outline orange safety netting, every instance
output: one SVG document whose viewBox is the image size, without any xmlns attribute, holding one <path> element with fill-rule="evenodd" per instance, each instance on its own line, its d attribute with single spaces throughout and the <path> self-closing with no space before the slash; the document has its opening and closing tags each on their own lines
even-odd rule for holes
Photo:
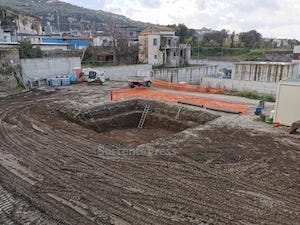
<svg viewBox="0 0 300 225">
<path fill-rule="evenodd" d="M 183 91 L 195 92 L 208 93 L 221 93 L 227 90 L 223 88 L 215 88 L 208 86 L 190 85 L 186 83 L 173 83 L 165 81 L 154 79 L 152 80 L 152 84 L 154 87 L 158 87 L 168 89 Z"/>
<path fill-rule="evenodd" d="M 204 105 L 204 107 L 213 107 L 243 112 L 241 113 L 247 116 L 248 112 L 248 105 L 244 103 L 230 101 L 222 100 L 211 98 L 197 96 L 189 94 L 176 93 L 171 91 L 157 90 L 146 88 L 132 88 L 128 89 L 111 90 L 111 100 L 117 100 L 137 98 L 142 97 L 140 98 L 145 98 L 163 101 L 171 102 L 184 101 Z"/>
</svg>

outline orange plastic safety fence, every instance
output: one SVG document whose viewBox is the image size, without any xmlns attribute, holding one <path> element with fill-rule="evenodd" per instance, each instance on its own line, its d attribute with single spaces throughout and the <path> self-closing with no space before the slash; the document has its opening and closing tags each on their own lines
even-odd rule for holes
<svg viewBox="0 0 300 225">
<path fill-rule="evenodd" d="M 119 100 L 137 98 L 145 98 L 163 101 L 172 102 L 183 101 L 200 104 L 204 105 L 204 107 L 214 107 L 243 112 L 241 113 L 247 116 L 248 112 L 248 105 L 244 103 L 230 101 L 222 100 L 211 98 L 197 96 L 190 94 L 183 94 L 177 93 L 170 91 L 161 90 L 157 90 L 146 88 L 132 88 L 130 89 L 123 89 L 115 90 L 111 91 L 111 100 Z"/>
<path fill-rule="evenodd" d="M 191 85 L 184 83 L 173 83 L 165 81 L 154 79 L 152 80 L 152 84 L 154 87 L 158 87 L 160 88 L 176 90 L 183 91 L 195 92 L 208 93 L 221 93 L 227 90 L 223 88 L 215 88 L 208 86 Z"/>
</svg>

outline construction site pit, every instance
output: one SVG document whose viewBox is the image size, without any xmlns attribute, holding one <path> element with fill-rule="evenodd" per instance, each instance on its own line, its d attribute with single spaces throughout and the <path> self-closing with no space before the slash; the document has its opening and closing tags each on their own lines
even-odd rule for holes
<svg viewBox="0 0 300 225">
<path fill-rule="evenodd" d="M 160 138 L 166 138 L 184 130 L 204 124 L 209 121 L 216 119 L 219 116 L 199 110 L 172 104 L 149 100 L 133 99 L 135 100 L 120 101 L 84 110 L 79 112 L 60 107 L 52 107 L 52 112 L 71 122 L 78 124 L 85 128 L 95 131 L 100 134 L 96 139 L 105 145 L 117 145 L 127 147 L 137 147 L 138 145 L 145 144 Z M 143 123 L 141 120 L 142 115 L 146 106 L 150 107 Z M 138 127 L 140 123 L 141 127 Z"/>
<path fill-rule="evenodd" d="M 93 225 L 97 224 L 124 225 L 146 225 L 150 224 L 183 225 L 264 224 L 281 225 L 300 224 L 300 160 L 300 136 L 289 134 L 284 127 L 275 127 L 255 120 L 253 116 L 231 115 L 215 112 L 189 105 L 178 104 L 177 100 L 191 102 L 186 99 L 176 98 L 176 103 L 165 102 L 161 99 L 155 101 L 139 97 L 135 99 L 112 101 L 109 94 L 111 89 L 121 87 L 114 83 L 104 86 L 87 86 L 83 84 L 47 90 L 38 90 L 0 99 L 0 224 Z M 137 128 L 146 104 L 150 106 L 143 128 Z M 254 109 L 257 103 L 250 105 Z"/>
</svg>

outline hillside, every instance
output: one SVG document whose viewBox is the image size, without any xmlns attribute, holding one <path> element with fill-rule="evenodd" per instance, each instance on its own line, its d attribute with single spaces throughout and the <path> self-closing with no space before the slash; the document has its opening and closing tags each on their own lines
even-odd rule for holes
<svg viewBox="0 0 300 225">
<path fill-rule="evenodd" d="M 37 16 L 41 18 L 44 27 L 49 21 L 56 31 L 58 26 L 57 19 L 57 15 L 59 15 L 59 23 L 61 31 L 80 30 L 88 30 L 90 29 L 94 31 L 104 30 L 110 30 L 112 26 L 116 25 L 116 24 L 124 26 L 131 26 L 136 27 L 140 30 L 144 29 L 148 24 L 142 22 L 134 21 L 124 16 L 119 15 L 107 12 L 100 10 L 94 10 L 88 9 L 63 2 L 54 0 L 0 0 L 0 5 L 14 9 L 18 11 Z"/>
</svg>

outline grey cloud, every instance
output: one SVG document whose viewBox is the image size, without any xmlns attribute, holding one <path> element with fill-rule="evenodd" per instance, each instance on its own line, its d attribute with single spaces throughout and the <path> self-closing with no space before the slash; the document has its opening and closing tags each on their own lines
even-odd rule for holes
<svg viewBox="0 0 300 225">
<path fill-rule="evenodd" d="M 234 1 L 233 4 L 233 8 L 234 6 L 235 10 L 239 10 L 245 12 L 250 12 L 261 9 L 272 10 L 278 10 L 280 7 L 280 1 L 278 0 L 252 0 L 250 1 Z M 228 2 L 230 2 L 229 0 Z"/>
<path fill-rule="evenodd" d="M 151 8 L 159 8 L 161 5 L 161 0 L 141 0 L 139 1 L 138 1 L 142 7 Z"/>
<path fill-rule="evenodd" d="M 126 10 L 126 16 L 130 17 L 129 18 L 136 13 L 139 12 L 139 11 L 135 9 L 130 8 Z"/>
<path fill-rule="evenodd" d="M 222 12 L 222 13 L 229 12 L 249 12 L 247 13 L 257 10 L 264 9 L 264 8 L 268 10 L 276 10 L 280 8 L 282 1 L 278 0 L 249 0 L 251 1 L 243 0 L 224 0 L 220 1 L 216 0 L 197 0 L 196 3 L 199 9 L 200 10 L 204 10 L 207 8 Z"/>
<path fill-rule="evenodd" d="M 92 1 L 80 0 L 64 0 L 62 1 L 68 2 L 74 5 L 77 5 L 92 9 L 98 10 L 99 9 L 106 9 L 107 4 L 111 2 L 111 0 L 96 0 Z"/>
</svg>

